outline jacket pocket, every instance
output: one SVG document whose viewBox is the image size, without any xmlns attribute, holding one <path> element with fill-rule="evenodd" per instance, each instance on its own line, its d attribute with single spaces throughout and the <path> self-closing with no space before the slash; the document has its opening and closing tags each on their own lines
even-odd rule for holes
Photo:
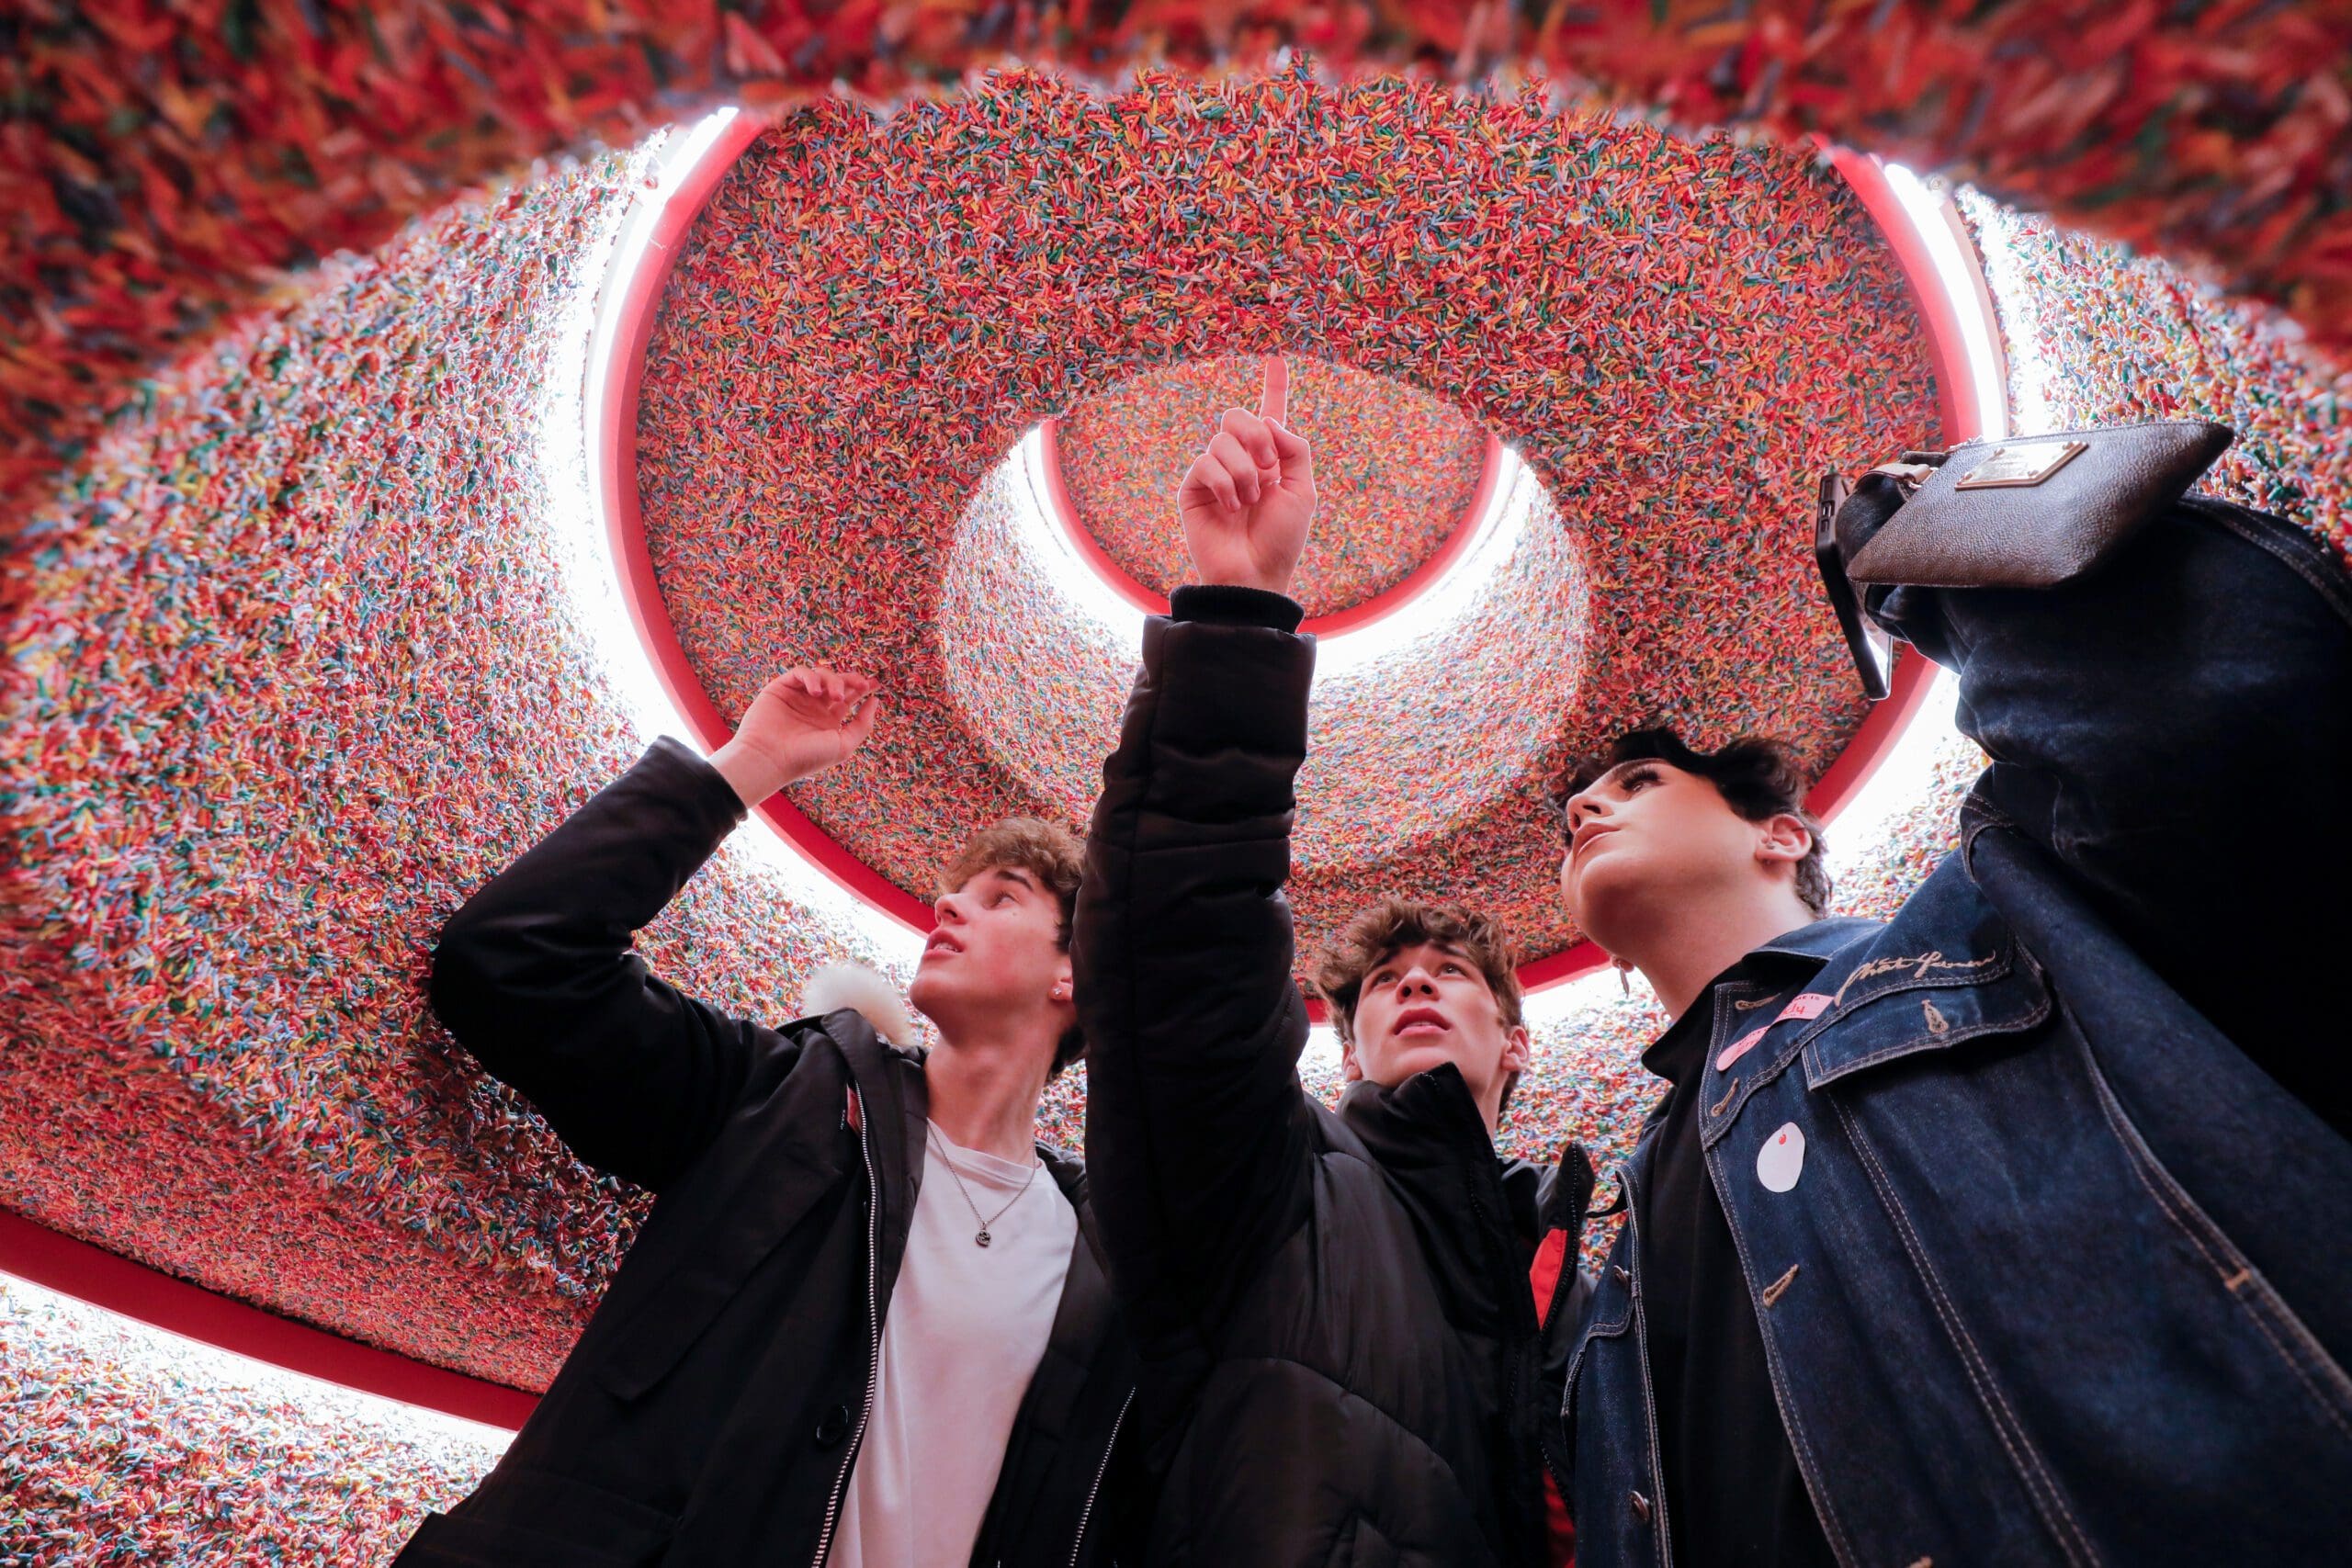
<svg viewBox="0 0 2352 1568">
<path fill-rule="evenodd" d="M 641 1397 L 670 1373 L 744 1286 L 755 1269 L 786 1239 L 829 1190 L 847 1178 L 843 1172 L 821 1170 L 772 1149 L 733 1188 L 716 1191 L 676 1217 L 683 1221 L 704 1220 L 679 1256 L 641 1280 L 630 1280 L 626 1263 L 615 1288 L 616 1297 L 626 1285 L 632 1299 L 609 1303 L 622 1309 L 594 1371 L 595 1382 L 624 1401 Z"/>
<path fill-rule="evenodd" d="M 2052 997 L 2041 973 L 2006 934 L 1992 951 L 1947 958 L 1939 952 L 1894 955 L 1871 961 L 1894 964 L 1885 983 L 1871 987 L 1862 998 L 1832 1009 L 1813 1030 L 1802 1048 L 1807 1088 L 1816 1089 L 1852 1074 L 1989 1036 L 2017 1033 L 2037 1027 L 2052 1015 Z"/>
<path fill-rule="evenodd" d="M 432 1513 L 395 1560 L 394 1568 L 651 1568 L 665 1555 L 675 1523 L 669 1515 L 621 1495 L 546 1471 L 520 1468 L 497 1472 L 456 1514 Z"/>
<path fill-rule="evenodd" d="M 1627 1266 L 1630 1256 L 1630 1229 L 1621 1235 L 1597 1277 L 1584 1323 L 1577 1329 L 1565 1371 L 1561 1406 L 1555 1416 L 1559 1423 L 1559 1450 L 1567 1473 L 1557 1477 L 1565 1495 L 1572 1495 L 1577 1443 L 1577 1397 L 1586 1365 L 1596 1343 L 1622 1337 L 1630 1327 L 1634 1304 L 1631 1275 Z"/>
</svg>

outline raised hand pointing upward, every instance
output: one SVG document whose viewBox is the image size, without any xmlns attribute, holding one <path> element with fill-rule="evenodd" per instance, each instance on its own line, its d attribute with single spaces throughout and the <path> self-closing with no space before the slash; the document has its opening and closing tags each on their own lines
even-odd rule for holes
<svg viewBox="0 0 2352 1568">
<path fill-rule="evenodd" d="M 1287 367 L 1280 358 L 1270 358 L 1259 412 L 1228 409 L 1205 451 L 1193 463 L 1177 492 L 1177 505 L 1194 568 L 1203 583 L 1238 585 L 1286 593 L 1305 545 L 1317 498 L 1309 445 L 1284 426 Z"/>
</svg>

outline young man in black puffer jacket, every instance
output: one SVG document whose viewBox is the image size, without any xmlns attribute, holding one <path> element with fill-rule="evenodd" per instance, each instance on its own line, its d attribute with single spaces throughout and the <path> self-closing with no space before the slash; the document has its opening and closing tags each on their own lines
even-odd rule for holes
<svg viewBox="0 0 2352 1568">
<path fill-rule="evenodd" d="M 1178 503 L 1202 586 L 1179 589 L 1168 617 L 1155 618 L 1091 832 L 1074 951 L 1090 1056 L 1088 1152 L 1113 1277 L 1145 1362 L 1137 1409 L 1151 1472 L 1164 1485 L 1146 1562 L 1203 1565 L 1531 1565 L 1546 1561 L 1538 1403 L 1557 1406 L 1530 1276 L 1543 1228 L 1574 1229 L 1590 1184 L 1498 1160 L 1491 1137 L 1502 1097 L 1529 1048 L 1506 962 L 1498 986 L 1465 912 L 1415 907 L 1371 929 L 1335 999 L 1363 1074 L 1334 1113 L 1304 1093 L 1295 1068 L 1307 1030 L 1285 899 L 1295 775 L 1304 755 L 1314 647 L 1286 591 L 1315 503 L 1311 454 L 1270 405 L 1261 416 L 1234 410 L 1184 482 Z"/>
</svg>

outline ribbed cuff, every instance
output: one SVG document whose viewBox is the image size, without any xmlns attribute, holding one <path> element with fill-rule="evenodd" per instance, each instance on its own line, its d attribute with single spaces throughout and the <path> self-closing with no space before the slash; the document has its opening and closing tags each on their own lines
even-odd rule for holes
<svg viewBox="0 0 2352 1568">
<path fill-rule="evenodd" d="M 1267 627 L 1287 633 L 1295 633 L 1304 619 L 1304 608 L 1289 597 L 1268 591 L 1237 585 L 1191 585 L 1177 588 L 1171 596 L 1170 615 L 1172 620 L 1224 625 Z"/>
<path fill-rule="evenodd" d="M 749 810 L 726 777 L 708 760 L 687 744 L 671 736 L 658 737 L 639 761 L 639 768 L 652 763 L 665 771 L 673 771 L 694 788 L 693 804 L 707 814 L 707 819 L 720 837 L 749 817 Z"/>
</svg>

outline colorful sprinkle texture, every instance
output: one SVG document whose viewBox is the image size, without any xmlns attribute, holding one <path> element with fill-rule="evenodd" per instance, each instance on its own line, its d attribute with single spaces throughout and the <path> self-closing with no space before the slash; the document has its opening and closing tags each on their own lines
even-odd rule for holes
<svg viewBox="0 0 2352 1568">
<path fill-rule="evenodd" d="M 350 53 L 358 11 L 326 5 L 308 43 L 223 13 L 79 7 L 25 25 L 6 77 L 56 114 L 10 170 L 9 283 L 0 398 L 40 459 L 6 530 L 7 684 L 0 690 L 0 1203 L 144 1262 L 338 1332 L 523 1387 L 545 1383 L 635 1234 L 644 1198 L 588 1172 L 439 1031 L 421 991 L 432 932 L 458 902 L 630 761 L 638 734 L 574 597 L 540 453 L 561 330 L 647 161 L 604 152 L 397 228 L 460 184 L 653 96 L 636 71 L 683 36 L 671 23 L 614 58 L 616 87 L 556 113 L 548 96 L 587 46 L 554 42 L 539 14 L 474 8 L 433 49 L 400 28 Z M 1661 712 L 1708 736 L 1764 728 L 1825 761 L 1858 717 L 1803 558 L 1800 474 L 1934 434 L 1915 322 L 1870 228 L 1832 179 L 1789 153 L 1410 85 L 1148 81 L 1109 97 L 1017 77 L 883 122 L 838 104 L 795 114 L 723 186 L 663 309 L 640 433 L 670 608 L 723 706 L 786 654 L 867 654 L 906 686 L 889 738 L 865 772 L 805 801 L 840 838 L 916 888 L 964 825 L 1024 807 L 1075 817 L 1130 650 L 1055 632 L 1056 585 L 1014 570 L 999 480 L 1011 444 L 1047 413 L 1085 421 L 1092 471 L 1148 494 L 1148 420 L 1102 417 L 1147 378 L 1276 350 L 1334 367 L 1336 443 L 1393 454 L 1411 426 L 1496 432 L 1519 447 L 1545 493 L 1456 630 L 1340 680 L 1323 698 L 1298 904 L 1311 931 L 1386 886 L 1461 887 L 1503 910 L 1532 948 L 1566 940 L 1540 887 L 1554 856 L 1539 782 L 1573 739 Z M 10 1286 L 0 1296 L 0 1393 L 10 1415 L 0 1531 L 38 1562 L 370 1562 L 480 1474 L 496 1444 L 441 1446 L 375 1414 L 190 1371 L 179 1349 Z M 2248 433 L 2233 484 L 2343 545 L 2341 384 L 2293 356 L 2276 323 L 2226 306 L 2152 263 L 1997 212 L 2040 293 L 2001 292 L 2014 361 L 2030 304 L 2052 423 L 2153 408 L 2161 385 Z M 817 964 L 865 953 L 856 933 L 779 891 L 746 829 L 641 942 L 650 964 L 721 1006 L 780 1021 Z M 1607 1169 L 1656 1092 L 1637 1057 L 1662 1021 L 1606 984 L 1545 1004 L 1506 1144 L 1536 1158 L 1577 1137 Z M 1956 746 L 1840 887 L 1846 908 L 1885 913 L 1943 852 L 1974 756 Z M 2333 209 L 2307 164 L 2290 160 L 2265 287 L 2283 291 Z M 1426 552 L 1442 506 L 1362 516 L 1348 534 L 1373 582 Z M 2267 73 L 2243 146 L 2269 146 L 2304 122 L 2267 44 L 2204 70 Z M 2118 224 L 2206 199 L 2116 170 Z M 253 310 L 263 268 L 352 242 Z M 1047 1131 L 1079 1142 L 1083 1081 L 1064 1077 Z M 767 35 L 734 19 L 719 47 L 769 74 Z M 905 62 L 967 57 L 960 15 L 954 44 L 916 25 Z M 381 115 L 319 118 L 338 71 Z M 831 72 L 848 47 L 819 39 L 789 69 Z M 1724 70 L 1748 85 L 1780 45 L 1757 44 Z M 185 73 L 234 57 L 243 95 Z M 1059 684 L 982 681 L 989 660 Z M 135 46 L 157 73 L 107 68 Z"/>
<path fill-rule="evenodd" d="M 1157 77 L 1107 97 L 1031 73 L 882 119 L 836 103 L 797 113 L 753 146 L 687 236 L 650 345 L 637 434 L 646 541 L 682 649 L 720 712 L 740 713 L 775 668 L 808 660 L 865 669 L 892 691 L 891 722 L 852 763 L 797 788 L 795 803 L 864 863 L 914 893 L 975 826 L 1020 812 L 1083 822 L 1135 651 L 1075 634 L 1058 585 L 1004 566 L 1002 536 L 959 524 L 1023 432 L 1071 409 L 1083 474 L 1168 474 L 1182 446 L 1157 389 L 1206 378 L 1219 397 L 1242 389 L 1216 365 L 1272 352 L 1351 367 L 1319 465 L 1366 475 L 1413 453 L 1389 410 L 1395 386 L 1515 447 L 1549 498 L 1481 592 L 1475 626 L 1409 647 L 1326 691 L 1302 803 L 1296 903 L 1307 948 L 1381 892 L 1449 887 L 1490 908 L 1540 956 L 1574 939 L 1555 906 L 1556 834 L 1543 797 L 1567 759 L 1618 730 L 1663 715 L 1711 738 L 1759 729 L 1788 736 L 1816 771 L 1840 750 L 1865 714 L 1812 561 L 1811 475 L 1933 438 L 1934 390 L 1905 284 L 1860 205 L 1826 166 L 1768 147 L 1680 140 L 1529 96 L 1496 101 L 1390 80 L 1333 89 L 1302 73 L 1213 88 Z M 1167 497 L 1129 479 L 1099 488 L 1162 560 L 1181 547 Z M 1417 552 L 1372 537 L 1374 581 Z M 1343 516 L 1337 543 L 1347 551 L 1365 525 Z"/>
<path fill-rule="evenodd" d="M 296 302 L 160 375 L 25 528 L 10 563 L 28 598 L 7 635 L 14 682 L 0 704 L 0 942 L 1 1060 L 0 1204 L 173 1273 L 411 1355 L 529 1388 L 550 1377 L 631 1237 L 642 1201 L 583 1170 L 514 1094 L 485 1081 L 429 1019 L 422 985 L 434 931 L 460 900 L 632 760 L 639 740 L 574 608 L 538 452 L 559 314 L 645 170 L 631 155 L 608 154 L 417 227 L 378 255 L 322 269 Z M 729 847 L 645 939 L 647 955 L 684 981 L 747 1011 L 787 1012 L 802 975 L 859 945 L 777 897 L 740 847 Z"/>
<path fill-rule="evenodd" d="M 505 1436 L 198 1348 L 50 1292 L 0 1277 L 0 1412 L 8 1438 L 0 1453 L 0 1562 L 19 1568 L 117 1568 L 120 1565 L 302 1564 L 326 1568 L 371 1568 L 388 1561 L 432 1508 L 447 1508 L 469 1493 L 503 1451 Z"/>
<path fill-rule="evenodd" d="M 760 107 L 833 90 L 889 101 L 1019 60 L 1109 77 L 1148 62 L 1196 72 L 1261 69 L 1283 49 L 1312 50 L 1334 72 L 1397 67 L 1453 83 L 1544 70 L 1553 80 L 1598 83 L 1632 112 L 1668 115 L 1686 127 L 1746 124 L 1795 146 L 1824 137 L 1974 180 L 2001 199 L 2176 257 L 2292 313 L 2335 355 L 2352 346 L 2352 140 L 2344 71 L 2352 51 L 2352 12 L 2340 6 L 2255 6 L 2214 0 L 2119 7 L 2101 0 L 1961 7 L 1913 0 L 1828 6 L 1789 0 L 1590 0 L 1583 5 L 1386 5 L 1365 0 L 1148 0 L 1086 6 L 933 0 L 920 6 L 678 6 L 651 0 L 311 0 L 292 9 L 199 1 L 86 0 L 22 6 L 6 25 L 0 71 L 6 106 L 0 198 L 0 504 L 74 460 L 146 370 L 277 298 L 287 275 L 340 251 L 371 252 L 459 192 L 598 137 L 620 141 L 729 98 Z"/>
<path fill-rule="evenodd" d="M 1462 413 L 1411 387 L 1317 359 L 1291 360 L 1287 421 L 1317 451 L 1316 525 L 1291 591 L 1311 618 L 1351 609 L 1401 583 L 1473 519 L 1467 515 L 1485 464 L 1487 434 Z M 1254 356 L 1226 356 L 1148 371 L 1082 401 L 1058 427 L 1060 464 L 1075 519 L 1126 576 L 1163 597 L 1189 576 L 1182 530 L 1171 526 L 1170 497 L 1227 408 L 1257 409 L 1262 362 Z"/>
<path fill-rule="evenodd" d="M 2317 359 L 2292 323 L 2276 312 L 2231 301 L 2167 264 L 2006 210 L 1976 192 L 1964 192 L 1961 200 L 1984 256 L 2010 363 L 2013 424 L 2022 434 L 2152 420 L 2205 418 L 2232 426 L 2239 439 L 2199 485 L 2212 494 L 2285 516 L 2325 541 L 2341 559 L 2352 553 L 2352 376 Z"/>
</svg>

